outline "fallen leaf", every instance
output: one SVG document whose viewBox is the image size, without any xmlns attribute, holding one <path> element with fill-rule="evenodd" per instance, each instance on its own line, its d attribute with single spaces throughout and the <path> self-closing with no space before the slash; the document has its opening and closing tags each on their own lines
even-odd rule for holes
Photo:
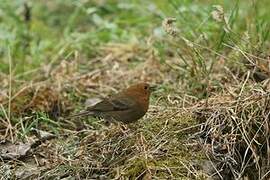
<svg viewBox="0 0 270 180">
<path fill-rule="evenodd" d="M 5 141 L 7 142 L 2 142 L 0 145 L 0 157 L 4 159 L 4 160 L 9 159 L 17 159 L 23 157 L 28 153 L 31 148 L 31 144 L 30 143 L 26 143 L 26 144 L 20 142 L 17 144 L 13 144 L 10 142 L 9 142 Z"/>
</svg>

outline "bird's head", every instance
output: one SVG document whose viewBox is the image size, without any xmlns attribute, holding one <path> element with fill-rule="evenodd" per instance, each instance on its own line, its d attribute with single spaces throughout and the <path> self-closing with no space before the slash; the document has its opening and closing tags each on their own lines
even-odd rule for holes
<svg viewBox="0 0 270 180">
<path fill-rule="evenodd" d="M 132 95 L 139 97 L 137 98 L 142 97 L 146 99 L 149 99 L 151 92 L 152 92 L 156 89 L 155 88 L 154 86 L 151 86 L 147 83 L 137 83 L 139 84 L 135 84 L 127 88 L 125 92 Z"/>
<path fill-rule="evenodd" d="M 138 104 L 142 107 L 145 112 L 148 110 L 149 104 L 150 95 L 155 89 L 156 88 L 151 86 L 147 83 L 137 83 L 139 84 L 135 84 L 129 87 L 125 90 L 122 93 L 128 96 L 133 98 L 134 100 L 138 102 Z"/>
</svg>

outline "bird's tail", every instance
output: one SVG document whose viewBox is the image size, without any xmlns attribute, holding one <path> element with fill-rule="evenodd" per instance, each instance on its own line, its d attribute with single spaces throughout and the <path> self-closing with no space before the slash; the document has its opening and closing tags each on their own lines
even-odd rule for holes
<svg viewBox="0 0 270 180">
<path fill-rule="evenodd" d="M 85 116 L 89 116 L 94 115 L 94 112 L 92 111 L 83 111 L 77 114 L 71 115 L 67 117 L 69 119 L 79 117 Z"/>
</svg>

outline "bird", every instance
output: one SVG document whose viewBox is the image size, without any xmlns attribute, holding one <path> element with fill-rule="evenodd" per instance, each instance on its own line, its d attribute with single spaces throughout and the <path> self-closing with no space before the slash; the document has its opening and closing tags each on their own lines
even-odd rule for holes
<svg viewBox="0 0 270 180">
<path fill-rule="evenodd" d="M 151 93 L 157 88 L 154 86 L 150 86 L 148 83 L 142 82 L 133 85 L 110 97 L 106 98 L 94 105 L 88 108 L 84 111 L 74 115 L 71 115 L 70 118 L 80 117 L 85 116 L 92 116 L 102 118 L 106 121 L 113 122 L 118 121 L 127 124 L 135 122 L 141 118 L 147 113 L 149 106 L 149 101 Z"/>
</svg>

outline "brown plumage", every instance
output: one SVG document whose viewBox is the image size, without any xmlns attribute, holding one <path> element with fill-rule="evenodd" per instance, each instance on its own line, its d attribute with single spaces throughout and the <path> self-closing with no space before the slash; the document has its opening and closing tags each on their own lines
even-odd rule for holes
<svg viewBox="0 0 270 180">
<path fill-rule="evenodd" d="M 87 110 L 78 114 L 74 115 L 70 117 L 76 117 L 89 115 L 103 118 L 108 121 L 120 121 L 126 123 L 131 123 L 136 121 L 145 115 L 148 109 L 149 105 L 149 101 L 150 95 L 153 89 L 149 84 L 145 83 L 139 83 L 134 85 L 133 85 L 126 89 L 116 94 L 110 98 L 105 99 L 95 105 L 91 107 L 87 108 Z"/>
</svg>

